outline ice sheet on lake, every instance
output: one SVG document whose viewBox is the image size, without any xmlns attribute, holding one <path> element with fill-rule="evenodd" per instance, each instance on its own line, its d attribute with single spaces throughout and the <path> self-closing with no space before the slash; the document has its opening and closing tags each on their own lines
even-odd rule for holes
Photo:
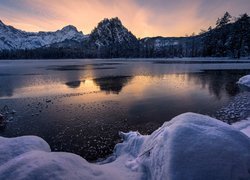
<svg viewBox="0 0 250 180">
<path fill-rule="evenodd" d="M 222 180 L 235 179 L 250 179 L 250 139 L 236 128 L 227 124 L 207 116 L 191 113 L 187 113 L 178 116 L 166 123 L 161 127 L 150 135 L 146 136 L 141 135 L 137 132 L 121 133 L 124 142 L 116 145 L 113 156 L 102 163 L 96 164 L 89 163 L 79 156 L 73 154 L 60 152 L 51 152 L 47 143 L 41 139 L 33 136 L 16 138 L 0 138 L 0 179 L 52 179 L 91 179 L 168 179 L 181 180 L 190 177 L 193 179 L 218 179 Z"/>
</svg>

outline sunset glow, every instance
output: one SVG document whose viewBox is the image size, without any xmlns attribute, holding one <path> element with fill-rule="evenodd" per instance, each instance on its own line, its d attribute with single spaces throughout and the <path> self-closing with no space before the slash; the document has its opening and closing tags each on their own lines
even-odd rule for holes
<svg viewBox="0 0 250 180">
<path fill-rule="evenodd" d="M 67 25 L 72 24 L 85 34 L 89 34 L 99 21 L 105 18 L 118 17 L 122 20 L 123 24 L 138 37 L 155 36 L 184 36 L 193 32 L 198 33 L 201 28 L 206 29 L 211 25 L 213 26 L 217 18 L 223 15 L 224 11 L 228 11 L 234 16 L 250 11 L 250 5 L 249 0 L 195 0 L 189 1 L 179 0 L 175 1 L 167 0 L 159 0 L 155 1 L 145 0 L 90 0 L 76 0 L 72 1 L 62 0 L 5 0 L 0 0 L 0 15 L 2 22 L 27 31 L 53 31 L 61 28 Z"/>
</svg>

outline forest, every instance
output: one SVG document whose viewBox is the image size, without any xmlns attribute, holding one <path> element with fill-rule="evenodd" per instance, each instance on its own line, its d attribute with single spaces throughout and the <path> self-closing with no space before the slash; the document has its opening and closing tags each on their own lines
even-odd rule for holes
<svg viewBox="0 0 250 180">
<path fill-rule="evenodd" d="M 51 59 L 84 58 L 153 58 L 196 57 L 228 57 L 238 59 L 242 57 L 248 57 L 250 54 L 250 18 L 248 14 L 243 14 L 236 18 L 231 16 L 227 11 L 222 18 L 218 18 L 214 27 L 210 26 L 207 30 L 203 30 L 198 34 L 193 33 L 192 35 L 183 37 L 155 37 L 138 39 L 129 31 L 124 27 L 118 18 L 114 18 L 110 20 L 106 19 L 99 23 L 97 27 L 92 31 L 89 37 L 80 42 L 73 40 L 68 40 L 61 43 L 52 44 L 51 46 L 34 49 L 10 50 L 4 50 L 0 52 L 0 59 Z"/>
</svg>

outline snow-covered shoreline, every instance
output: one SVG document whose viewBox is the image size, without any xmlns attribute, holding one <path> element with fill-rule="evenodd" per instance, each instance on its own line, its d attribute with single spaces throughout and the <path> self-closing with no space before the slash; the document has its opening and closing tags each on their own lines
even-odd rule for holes
<svg viewBox="0 0 250 180">
<path fill-rule="evenodd" d="M 238 124 L 232 126 L 207 116 L 191 113 L 185 113 L 174 118 L 170 121 L 165 123 L 157 130 L 150 135 L 146 136 L 141 135 L 137 132 L 122 133 L 123 143 L 117 144 L 112 157 L 112 161 L 104 161 L 101 165 L 89 163 L 79 156 L 70 153 L 56 152 L 51 152 L 49 145 L 40 138 L 32 136 L 13 138 L 0 138 L 0 175 L 1 179 L 133 179 L 188 179 L 240 179 L 249 179 L 250 159 L 250 139 L 244 133 L 249 136 L 248 131 L 241 131 L 243 126 Z M 249 124 L 242 129 L 249 127 Z"/>
</svg>

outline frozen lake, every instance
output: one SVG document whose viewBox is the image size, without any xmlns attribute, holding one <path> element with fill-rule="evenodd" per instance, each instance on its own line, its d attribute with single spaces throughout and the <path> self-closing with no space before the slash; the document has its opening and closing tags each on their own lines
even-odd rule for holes
<svg viewBox="0 0 250 180">
<path fill-rule="evenodd" d="M 1 112 L 14 109 L 17 113 L 8 115 L 9 122 L 0 129 L 0 136 L 11 137 L 25 135 L 36 135 L 45 139 L 54 151 L 63 151 L 74 152 L 89 160 L 93 160 L 106 156 L 112 152 L 114 146 L 119 140 L 118 131 L 124 131 L 137 130 L 144 134 L 150 133 L 175 116 L 185 112 L 192 112 L 211 115 L 218 118 L 227 117 L 229 122 L 244 118 L 245 114 L 241 112 L 237 115 L 227 116 L 226 112 L 221 113 L 220 110 L 227 106 L 235 98 L 244 95 L 236 84 L 239 78 L 250 73 L 250 63 L 243 61 L 235 63 L 237 61 L 206 61 L 202 63 L 197 59 L 191 62 L 187 61 L 180 63 L 176 61 L 154 60 L 119 60 L 32 60 L 0 61 L 0 108 Z"/>
</svg>

